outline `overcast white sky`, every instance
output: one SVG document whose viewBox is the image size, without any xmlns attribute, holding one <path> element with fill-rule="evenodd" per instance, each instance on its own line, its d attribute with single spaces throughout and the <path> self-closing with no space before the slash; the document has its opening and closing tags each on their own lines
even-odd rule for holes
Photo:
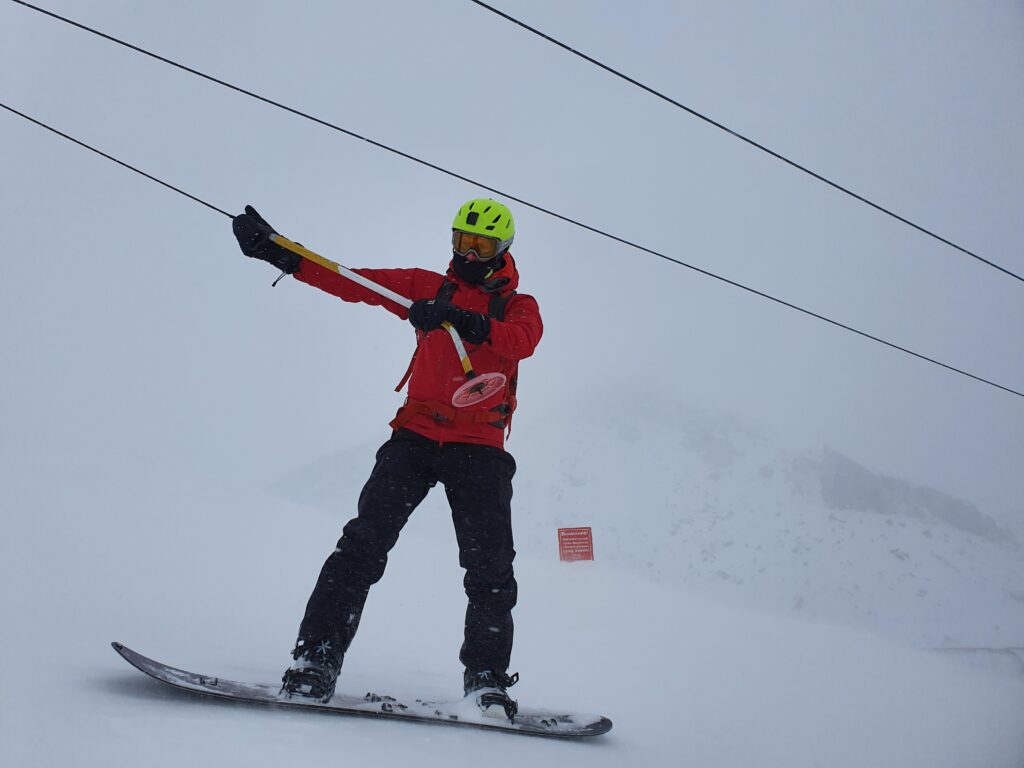
<svg viewBox="0 0 1024 768">
<path fill-rule="evenodd" d="M 461 173 L 1012 387 L 1024 389 L 1024 286 L 831 190 L 463 0 L 361 3 L 45 1 L 46 7 Z M 344 444 L 383 437 L 412 344 L 409 329 L 381 311 L 345 305 L 290 280 L 271 291 L 272 270 L 240 256 L 226 219 L 4 112 L 0 114 L 0 220 L 6 257 L 0 296 L 0 346 L 4 359 L 0 441 L 57 453 L 95 452 L 175 465 L 186 479 L 224 475 L 260 483 Z M 1024 5 L 1018 2 L 718 3 L 503 0 L 499 7 L 1018 273 L 1024 273 Z M 595 409 L 629 409 L 630 397 L 674 397 L 749 417 L 804 447 L 829 444 L 874 468 L 961 494 L 1003 520 L 1024 518 L 1024 400 L 949 373 L 513 204 L 523 291 L 536 294 L 547 324 L 546 340 L 523 369 L 522 409 L 510 450 L 535 450 L 581 383 Z M 482 191 L 175 70 L 6 1 L 0 5 L 0 99 L 233 212 L 252 202 L 280 231 L 349 266 L 420 266 L 442 270 L 449 256 L 448 228 L 456 207 Z"/>
</svg>

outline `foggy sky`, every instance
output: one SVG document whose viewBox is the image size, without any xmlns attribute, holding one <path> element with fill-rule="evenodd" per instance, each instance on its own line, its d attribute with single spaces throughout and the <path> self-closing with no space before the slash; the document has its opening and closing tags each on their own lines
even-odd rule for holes
<svg viewBox="0 0 1024 768">
<path fill-rule="evenodd" d="M 1014 388 L 1024 388 L 1024 286 L 832 190 L 467 2 L 314 3 L 50 1 L 46 7 L 519 196 Z M 0 305 L 0 344 L 4 357 L 0 436 L 6 450 L 119 455 L 177 467 L 185 483 L 221 477 L 260 484 L 342 445 L 380 437 L 401 398 L 392 392 L 412 352 L 412 331 L 385 312 L 343 303 L 289 279 L 272 289 L 273 269 L 240 256 L 227 219 L 3 112 L 0 215 L 6 258 Z M 1017 3 L 644 3 L 504 1 L 499 7 L 1019 274 L 1023 272 L 1024 7 Z M 632 398 L 671 397 L 750 418 L 801 446 L 831 445 L 873 468 L 966 497 L 1024 531 L 1024 402 L 514 204 L 521 289 L 539 300 L 547 332 L 535 358 L 524 363 L 513 453 L 535 450 L 571 398 L 590 398 L 594 419 L 606 409 L 628 409 Z M 442 271 L 450 255 L 448 226 L 459 203 L 484 192 L 10 4 L 0 4 L 0 99 L 233 212 L 251 202 L 279 231 L 348 266 L 421 266 Z"/>
</svg>

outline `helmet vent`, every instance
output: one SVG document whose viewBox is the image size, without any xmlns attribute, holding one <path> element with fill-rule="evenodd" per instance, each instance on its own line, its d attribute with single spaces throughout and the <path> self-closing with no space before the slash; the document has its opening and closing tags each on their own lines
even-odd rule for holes
<svg viewBox="0 0 1024 768">
<path fill-rule="evenodd" d="M 492 237 L 501 242 L 506 242 L 510 243 L 515 229 L 513 214 L 504 204 L 492 199 L 478 198 L 465 202 L 459 210 L 452 222 L 452 230 L 475 233 Z"/>
</svg>

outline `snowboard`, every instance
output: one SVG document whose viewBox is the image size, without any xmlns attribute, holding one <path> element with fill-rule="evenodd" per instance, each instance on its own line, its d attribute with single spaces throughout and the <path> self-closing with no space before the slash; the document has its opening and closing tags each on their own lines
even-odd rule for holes
<svg viewBox="0 0 1024 768">
<path fill-rule="evenodd" d="M 471 699 L 452 702 L 403 699 L 376 693 L 368 693 L 362 697 L 338 693 L 327 703 L 285 697 L 279 694 L 279 685 L 239 682 L 177 669 L 146 657 L 115 641 L 112 646 L 128 663 L 155 679 L 185 691 L 239 702 L 349 715 L 478 728 L 519 734 L 570 739 L 596 736 L 609 732 L 613 723 L 604 716 L 521 708 L 512 722 L 502 713 L 498 717 L 483 713 Z"/>
</svg>

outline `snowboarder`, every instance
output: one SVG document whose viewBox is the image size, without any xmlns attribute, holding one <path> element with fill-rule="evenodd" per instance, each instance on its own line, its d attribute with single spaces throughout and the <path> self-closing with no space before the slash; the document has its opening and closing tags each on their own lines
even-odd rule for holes
<svg viewBox="0 0 1024 768">
<path fill-rule="evenodd" d="M 413 301 L 409 310 L 272 241 L 273 228 L 249 206 L 232 223 L 243 254 L 266 261 L 304 282 L 348 301 L 382 306 L 415 327 L 417 344 L 407 375 L 408 397 L 391 423 L 392 435 L 377 451 L 375 466 L 359 497 L 356 516 L 347 523 L 333 553 L 327 558 L 307 605 L 292 654 L 294 661 L 283 675 L 282 694 L 327 701 L 332 697 L 343 659 L 356 632 L 369 588 L 382 577 L 388 556 L 410 514 L 437 482 L 443 483 L 452 513 L 468 602 L 460 660 L 464 666 L 464 692 L 485 710 L 493 706 L 512 719 L 517 707 L 506 691 L 519 677 L 507 674 L 513 641 L 512 609 L 517 601 L 510 502 L 516 463 L 503 445 L 516 403 L 517 363 L 533 354 L 544 330 L 535 298 L 515 291 L 520 278 L 509 248 L 514 238 L 514 221 L 508 207 L 492 199 L 473 199 L 459 208 L 452 225 L 452 258 L 445 274 L 421 269 L 359 269 L 355 272 Z M 497 371 L 508 377 L 505 389 L 477 405 L 457 409 L 451 405 L 453 393 L 466 380 L 451 338 L 441 324 L 447 322 L 459 332 L 477 371 Z M 385 243 L 401 242 L 401 228 L 408 218 L 401 204 L 391 208 L 394 226 L 382 231 Z"/>
</svg>

